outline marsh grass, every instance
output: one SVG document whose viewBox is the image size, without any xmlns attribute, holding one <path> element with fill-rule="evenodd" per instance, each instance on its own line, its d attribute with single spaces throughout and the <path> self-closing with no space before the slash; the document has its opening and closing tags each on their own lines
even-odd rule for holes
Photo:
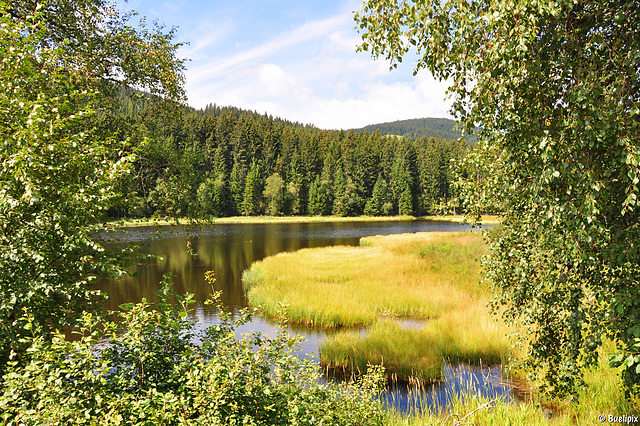
<svg viewBox="0 0 640 426">
<path fill-rule="evenodd" d="M 486 249 L 479 234 L 470 232 L 454 233 L 445 232 L 394 235 L 362 238 L 360 247 L 341 246 L 300 250 L 293 253 L 282 253 L 255 263 L 243 276 L 249 302 L 271 316 L 285 315 L 290 322 L 329 328 L 368 327 L 364 332 L 345 329 L 331 335 L 321 344 L 320 355 L 325 366 L 345 372 L 365 372 L 367 364 L 384 365 L 390 379 L 411 382 L 424 382 L 440 379 L 443 359 L 476 363 L 497 363 L 505 358 L 509 346 L 505 336 L 506 331 L 488 313 L 485 306 L 487 291 L 481 286 L 478 259 Z M 396 318 L 424 319 L 423 327 L 404 328 Z"/>
<path fill-rule="evenodd" d="M 441 379 L 443 360 L 476 364 L 499 364 L 507 358 L 509 345 L 503 328 L 493 321 L 483 305 L 476 304 L 452 310 L 438 318 L 424 323 L 422 328 L 404 328 L 396 321 L 388 319 L 379 320 L 369 327 L 366 332 L 342 331 L 332 335 L 322 342 L 320 353 L 321 360 L 326 366 L 344 371 L 366 372 L 368 365 L 383 365 L 388 373 L 388 379 L 412 383 L 423 383 Z"/>
<path fill-rule="evenodd" d="M 369 365 L 383 365 L 388 375 L 390 380 L 409 381 L 420 383 L 441 379 L 442 373 L 442 364 L 438 344 L 433 335 L 418 330 L 404 328 L 397 322 L 390 320 L 382 320 L 373 324 L 367 331 L 365 337 L 356 331 L 348 331 L 340 333 L 323 344 L 320 350 L 321 361 L 325 366 L 345 372 L 365 373 Z"/>
<path fill-rule="evenodd" d="M 453 425 L 466 415 L 474 412 L 461 423 L 480 426 L 501 425 L 546 425 L 557 426 L 602 424 L 598 420 L 598 415 L 631 416 L 640 414 L 640 398 L 625 399 L 620 374 L 620 368 L 616 369 L 609 367 L 604 350 L 600 353 L 600 364 L 585 373 L 585 385 L 579 392 L 577 401 L 572 403 L 565 401 L 547 401 L 535 395 L 519 404 L 514 404 L 500 399 L 482 409 L 478 408 L 489 403 L 491 398 L 477 396 L 472 392 L 467 391 L 460 394 L 447 394 L 449 403 L 444 411 L 437 405 L 421 410 L 414 410 L 404 413 L 392 410 L 390 414 L 390 426 Z"/>
<path fill-rule="evenodd" d="M 369 325 L 377 320 L 379 314 L 425 318 L 436 318 L 457 306 L 467 306 L 484 293 L 478 289 L 479 268 L 475 261 L 483 252 L 484 246 L 479 236 L 471 233 L 422 233 L 394 236 L 365 238 L 361 247 L 340 246 L 306 249 L 291 253 L 281 253 L 254 263 L 243 276 L 249 302 L 263 309 L 265 314 L 275 316 L 284 304 L 290 321 L 313 326 L 333 328 Z M 418 252 L 421 240 L 433 244 L 433 238 L 441 238 L 450 243 L 459 243 L 464 250 L 474 251 L 470 256 L 462 256 L 455 252 L 443 255 L 438 263 L 432 261 L 434 256 L 422 257 Z"/>
<path fill-rule="evenodd" d="M 332 247 L 281 254 L 254 264 L 243 276 L 250 302 L 273 316 L 283 314 L 291 321 L 340 329 L 323 342 L 320 349 L 322 362 L 328 367 L 347 374 L 364 372 L 369 364 L 384 364 L 389 379 L 416 384 L 415 401 L 421 400 L 425 382 L 441 379 L 443 360 L 490 364 L 505 359 L 509 345 L 505 336 L 507 330 L 488 314 L 485 304 L 491 293 L 480 281 L 479 263 L 475 262 L 486 250 L 478 234 L 467 233 L 427 233 L 362 238 L 360 247 Z M 614 349 L 610 347 L 602 351 L 600 365 L 585 374 L 586 387 L 579 393 L 578 403 L 543 400 L 529 388 L 524 402 L 517 405 L 505 400 L 494 401 L 493 408 L 482 408 L 463 421 L 478 425 L 597 425 L 597 415 L 638 415 L 640 404 L 639 398 L 629 401 L 624 398 L 619 371 L 608 366 L 605 354 Z M 462 394 L 451 392 L 446 408 L 436 404 L 428 408 L 414 409 L 406 413 L 391 412 L 391 425 L 452 425 L 490 400 L 465 390 Z M 411 318 L 413 327 L 402 326 L 402 319 Z"/>
<path fill-rule="evenodd" d="M 501 400 L 494 401 L 489 398 L 476 396 L 462 395 L 453 395 L 445 413 L 430 411 L 409 414 L 397 412 L 391 413 L 389 425 L 394 426 L 452 426 L 458 424 L 467 424 L 479 426 L 510 425 L 548 426 L 550 420 L 540 408 L 530 404 L 514 404 Z M 571 421 L 565 421 L 557 425 L 571 425 Z M 466 415 L 477 409 L 474 413 L 465 418 Z"/>
</svg>

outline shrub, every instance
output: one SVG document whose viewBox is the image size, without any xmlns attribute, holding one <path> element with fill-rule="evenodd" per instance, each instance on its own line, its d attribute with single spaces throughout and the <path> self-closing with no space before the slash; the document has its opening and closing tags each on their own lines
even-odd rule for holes
<svg viewBox="0 0 640 426">
<path fill-rule="evenodd" d="M 191 296 L 174 295 L 167 279 L 159 292 L 160 301 L 156 303 L 143 302 L 121 306 L 121 321 L 96 321 L 94 316 L 86 314 L 83 319 L 79 339 L 71 343 L 59 332 L 49 344 L 35 332 L 28 353 L 30 358 L 24 366 L 13 362 L 4 378 L 3 393 L 0 397 L 0 418 L 7 424 L 188 424 L 309 425 L 313 424 L 354 425 L 383 424 L 387 417 L 375 395 L 380 391 L 382 372 L 377 369 L 357 383 L 323 384 L 318 383 L 319 367 L 311 361 L 298 359 L 294 353 L 298 340 L 283 331 L 271 340 L 253 332 L 238 339 L 234 335 L 235 328 L 248 320 L 249 314 L 245 311 L 235 318 L 220 307 L 218 294 L 213 297 L 219 308 L 221 321 L 198 336 L 201 344 L 194 343 L 194 324 L 187 319 Z"/>
</svg>

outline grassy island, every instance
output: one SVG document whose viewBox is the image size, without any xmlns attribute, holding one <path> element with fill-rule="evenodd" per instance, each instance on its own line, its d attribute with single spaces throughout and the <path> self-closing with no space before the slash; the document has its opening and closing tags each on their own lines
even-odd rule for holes
<svg viewBox="0 0 640 426">
<path fill-rule="evenodd" d="M 439 379 L 443 360 L 492 363 L 501 361 L 507 353 L 508 343 L 504 335 L 508 330 L 487 313 L 485 304 L 491 295 L 488 287 L 480 282 L 480 267 L 476 260 L 485 253 L 486 248 L 478 233 L 423 233 L 362 238 L 360 247 L 333 247 L 306 249 L 291 253 L 282 253 L 255 263 L 243 276 L 250 303 L 260 307 L 266 315 L 285 317 L 288 321 L 338 329 L 320 345 L 321 359 L 325 366 L 347 372 L 365 371 L 367 364 L 384 364 L 388 379 L 422 382 Z M 600 356 L 601 363 L 585 375 L 586 387 L 581 390 L 578 405 L 564 401 L 544 402 L 536 397 L 534 383 L 531 403 L 514 405 L 499 400 L 494 406 L 488 400 L 471 395 L 456 398 L 448 411 L 462 415 L 473 411 L 484 404 L 494 407 L 474 412 L 473 423 L 480 425 L 502 424 L 543 425 L 591 424 L 601 413 L 638 413 L 639 400 L 625 400 L 618 369 L 610 368 L 605 355 Z M 449 415 L 427 411 L 422 413 L 391 414 L 390 425 L 451 424 Z"/>
<path fill-rule="evenodd" d="M 480 282 L 478 258 L 486 251 L 480 235 L 471 232 L 445 233 L 408 234 L 362 238 L 360 247 L 341 246 L 300 250 L 293 253 L 282 253 L 255 263 L 243 276 L 250 303 L 271 316 L 285 316 L 290 322 L 341 330 L 322 343 L 321 361 L 330 368 L 351 372 L 365 371 L 367 364 L 384 364 L 389 377 L 399 380 L 423 382 L 440 379 L 442 360 L 494 363 L 500 362 L 507 352 L 506 330 L 487 313 L 488 291 Z"/>
</svg>

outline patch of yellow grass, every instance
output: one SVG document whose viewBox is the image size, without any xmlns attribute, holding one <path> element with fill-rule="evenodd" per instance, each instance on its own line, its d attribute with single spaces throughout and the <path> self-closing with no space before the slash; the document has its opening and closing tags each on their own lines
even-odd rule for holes
<svg viewBox="0 0 640 426">
<path fill-rule="evenodd" d="M 243 277 L 250 303 L 261 308 L 268 315 L 284 315 L 292 322 L 323 327 L 369 327 L 364 336 L 358 331 L 341 331 L 322 343 L 321 358 L 329 367 L 361 372 L 367 365 L 384 363 L 390 375 L 402 380 L 428 381 L 439 378 L 442 359 L 476 362 L 499 362 L 506 354 L 508 343 L 505 336 L 506 330 L 490 317 L 485 306 L 487 290 L 481 286 L 478 259 L 486 250 L 480 235 L 470 232 L 453 233 L 445 232 L 394 235 L 363 238 L 360 247 L 343 246 L 307 249 L 292 253 L 281 253 L 253 264 Z M 402 328 L 393 318 L 406 317 L 426 320 L 422 328 Z"/>
<path fill-rule="evenodd" d="M 322 346 L 320 352 L 322 363 L 333 369 L 346 372 L 364 373 L 370 365 L 384 365 L 388 379 L 421 383 L 436 380 L 442 378 L 442 358 L 440 354 L 437 336 L 431 333 L 403 327 L 397 322 L 388 319 L 376 322 L 366 330 L 366 335 L 362 336 L 359 331 L 344 331 L 330 338 L 329 342 Z"/>
<path fill-rule="evenodd" d="M 417 253 L 420 237 L 425 243 L 439 237 L 447 240 L 451 238 L 462 247 L 473 246 L 473 250 L 484 250 L 479 236 L 471 233 L 437 233 L 435 237 L 429 233 L 404 235 L 404 244 L 401 236 L 379 237 L 363 239 L 365 246 L 361 247 L 336 246 L 301 250 L 293 253 L 282 253 L 255 263 L 242 277 L 248 291 L 248 299 L 252 305 L 261 307 L 267 315 L 275 315 L 285 307 L 290 321 L 315 326 L 330 327 L 370 325 L 381 314 L 426 318 L 436 318 L 457 306 L 467 306 L 478 298 L 477 291 L 468 291 L 469 287 L 476 288 L 479 277 L 474 258 L 461 260 L 450 256 L 450 265 L 444 258 L 437 263 L 424 258 Z M 469 286 L 469 280 L 476 283 Z M 473 265 L 470 271 L 468 263 Z"/>
</svg>

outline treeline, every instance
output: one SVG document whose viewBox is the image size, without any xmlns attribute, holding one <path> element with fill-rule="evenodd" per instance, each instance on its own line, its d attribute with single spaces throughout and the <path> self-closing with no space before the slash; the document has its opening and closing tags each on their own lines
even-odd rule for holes
<svg viewBox="0 0 640 426">
<path fill-rule="evenodd" d="M 383 135 L 394 135 L 414 139 L 425 137 L 440 138 L 451 140 L 456 140 L 461 136 L 461 132 L 457 128 L 457 124 L 454 120 L 443 118 L 420 118 L 416 119 L 399 120 L 391 122 L 369 125 L 359 129 L 353 129 L 357 132 L 361 132 L 365 131 L 372 133 L 379 131 Z M 467 142 L 473 146 L 477 141 L 477 138 L 475 134 L 470 135 L 466 135 Z"/>
<path fill-rule="evenodd" d="M 144 101 L 123 100 L 122 105 L 127 114 L 145 115 L 142 135 L 148 135 L 151 142 L 135 141 L 137 156 L 134 174 L 127 180 L 124 190 L 131 194 L 127 206 L 111 214 L 132 217 L 209 215 L 218 216 L 251 215 L 418 215 L 430 214 L 439 205 L 452 197 L 450 162 L 463 156 L 467 149 L 464 142 L 434 138 L 403 139 L 382 136 L 380 132 L 328 131 L 231 107 L 207 106 L 204 110 L 182 109 L 168 113 L 155 108 L 139 107 Z"/>
</svg>

